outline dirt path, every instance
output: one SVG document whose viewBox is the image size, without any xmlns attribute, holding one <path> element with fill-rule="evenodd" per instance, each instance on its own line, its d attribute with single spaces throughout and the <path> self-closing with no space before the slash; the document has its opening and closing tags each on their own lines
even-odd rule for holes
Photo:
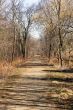
<svg viewBox="0 0 73 110">
<path fill-rule="evenodd" d="M 0 100 L 0 110 L 73 110 L 72 107 L 73 109 L 72 98 L 70 101 L 68 100 L 65 101 L 65 100 L 58 99 L 56 95 L 55 96 L 53 95 L 52 97 L 52 94 L 56 94 L 56 90 L 58 92 L 59 89 L 62 88 L 69 88 L 71 89 L 73 85 L 73 83 L 71 84 L 69 84 L 65 82 L 60 83 L 53 81 L 49 80 L 47 77 L 48 73 L 46 72 L 41 71 L 48 68 L 48 66 L 43 66 L 45 67 L 41 66 L 42 67 L 37 66 L 33 67 L 35 66 L 27 67 L 27 66 L 23 68 L 19 68 L 19 72 L 22 74 L 15 75 L 8 77 L 5 81 L 3 86 L 1 82 L 0 85 L 0 95 L 1 93 Z"/>
</svg>

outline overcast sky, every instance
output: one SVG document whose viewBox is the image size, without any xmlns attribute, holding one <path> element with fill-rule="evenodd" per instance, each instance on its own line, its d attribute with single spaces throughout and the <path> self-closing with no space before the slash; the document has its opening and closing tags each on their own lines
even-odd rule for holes
<svg viewBox="0 0 73 110">
<path fill-rule="evenodd" d="M 37 24 L 35 24 L 31 27 L 33 28 L 30 30 L 31 35 L 35 38 L 39 38 L 40 36 L 41 29 L 37 28 L 38 27 Z M 31 7 L 34 3 L 34 5 L 38 5 L 38 3 L 42 0 L 22 0 L 23 2 L 23 6 L 29 8 L 27 7 Z M 9 3 L 9 0 L 6 1 Z"/>
<path fill-rule="evenodd" d="M 37 28 L 38 27 L 37 24 L 33 24 L 32 28 L 30 34 L 31 32 L 31 36 L 35 38 L 39 38 L 40 36 L 41 29 Z M 36 5 L 41 1 L 39 0 L 24 0 L 24 5 L 25 7 L 29 7 L 33 5 L 33 4 Z"/>
<path fill-rule="evenodd" d="M 24 0 L 24 5 L 28 7 L 34 4 L 36 5 L 41 1 L 39 0 Z"/>
</svg>

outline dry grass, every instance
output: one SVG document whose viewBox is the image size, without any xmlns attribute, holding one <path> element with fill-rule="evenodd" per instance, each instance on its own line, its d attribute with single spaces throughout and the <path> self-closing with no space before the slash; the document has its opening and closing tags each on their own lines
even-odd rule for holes
<svg viewBox="0 0 73 110">
<path fill-rule="evenodd" d="M 48 96 L 52 96 L 50 97 L 55 98 L 59 100 L 69 100 L 70 98 L 73 99 L 73 88 L 68 88 L 73 85 L 73 73 L 60 72 L 56 72 L 54 71 L 50 72 L 49 70 L 60 70 L 64 68 L 54 67 L 56 68 L 47 69 L 48 71 L 47 70 L 48 74 L 48 76 L 51 80 L 52 78 L 52 84 L 59 85 L 60 85 L 60 88 L 58 88 L 56 87 L 54 92 L 49 93 Z M 69 85 L 69 87 L 65 87 L 65 85 Z M 70 81 L 71 81 L 72 79 L 72 82 L 67 82 Z M 63 86 L 64 83 L 64 88 Z M 61 87 L 61 85 L 62 85 L 62 86 Z"/>
<path fill-rule="evenodd" d="M 62 64 L 63 63 L 62 67 L 71 68 L 73 68 L 73 54 L 70 59 L 70 62 L 68 58 L 70 57 L 67 56 L 63 56 L 65 57 L 61 60 L 63 60 Z M 56 65 L 58 67 L 60 67 L 61 66 L 59 60 L 58 62 L 58 58 L 51 58 L 50 62 L 48 63 Z"/>
<path fill-rule="evenodd" d="M 18 65 L 16 64 L 20 64 L 26 61 L 22 58 L 18 58 L 16 59 L 12 62 L 13 67 L 14 66 Z"/>
<path fill-rule="evenodd" d="M 1 61 L 3 62 L 0 62 L 0 75 L 5 76 L 12 75 L 14 72 L 16 68 L 13 66 L 12 65 L 12 64 L 5 61 Z"/>
<path fill-rule="evenodd" d="M 20 64 L 24 62 L 25 60 L 21 58 L 18 58 L 16 59 L 12 62 L 10 63 L 6 61 L 0 61 L 0 75 L 4 76 L 8 75 L 7 76 L 9 75 L 16 74 L 18 71 L 16 67 L 17 64 Z"/>
</svg>

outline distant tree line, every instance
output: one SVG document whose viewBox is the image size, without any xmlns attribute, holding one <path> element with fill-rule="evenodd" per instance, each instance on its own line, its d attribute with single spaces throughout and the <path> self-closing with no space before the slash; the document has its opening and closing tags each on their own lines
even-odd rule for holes
<svg viewBox="0 0 73 110">
<path fill-rule="evenodd" d="M 71 0 L 41 0 L 41 2 L 35 7 L 34 5 L 30 7 L 26 8 L 24 7 L 23 2 L 22 0 L 10 0 L 9 4 L 8 2 L 7 4 L 6 0 L 0 0 L 0 59 L 4 59 L 12 61 L 17 57 L 23 56 L 22 57 L 24 58 L 28 56 L 27 54 L 29 53 L 28 50 L 30 50 L 29 48 L 26 53 L 26 46 L 27 45 L 29 44 L 30 40 L 27 41 L 28 35 L 29 37 L 30 29 L 31 25 L 34 23 L 41 25 L 42 25 L 42 29 L 43 31 L 39 40 L 41 45 L 40 47 L 39 45 L 41 57 L 42 56 L 44 56 L 48 58 L 48 62 L 53 59 L 56 59 L 58 63 L 62 66 L 65 62 L 66 63 L 69 65 L 71 64 L 69 63 L 73 63 L 73 1 Z M 37 41 L 38 43 L 38 40 Z"/>
<path fill-rule="evenodd" d="M 40 10 L 35 14 L 36 18 L 35 20 L 36 22 L 39 21 L 41 25 L 43 22 L 44 28 L 44 36 L 42 40 L 46 42 L 45 43 L 44 53 L 49 59 L 49 61 L 54 58 L 56 58 L 58 62 L 61 66 L 65 63 L 69 65 L 70 61 L 73 63 L 73 12 L 72 14 L 73 8 L 73 1 L 71 0 L 41 0 L 41 2 L 39 4 Z"/>
</svg>

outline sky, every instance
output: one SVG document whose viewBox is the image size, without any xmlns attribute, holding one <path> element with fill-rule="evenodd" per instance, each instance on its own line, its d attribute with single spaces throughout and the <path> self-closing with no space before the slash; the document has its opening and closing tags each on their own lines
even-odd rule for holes
<svg viewBox="0 0 73 110">
<path fill-rule="evenodd" d="M 33 4 L 37 5 L 40 1 L 41 0 L 24 0 L 25 5 L 24 3 L 24 5 L 28 7 L 33 5 Z"/>
<path fill-rule="evenodd" d="M 33 24 L 32 25 L 30 31 L 30 35 L 34 38 L 39 39 L 43 34 L 43 26 L 39 24 L 35 23 Z"/>
<path fill-rule="evenodd" d="M 32 27 L 31 32 L 30 32 L 32 37 L 39 39 L 40 37 L 40 35 L 41 29 L 38 29 L 36 24 L 35 23 Z M 24 5 L 25 7 L 29 7 L 33 5 L 34 4 L 35 5 L 39 5 L 37 4 L 41 1 L 39 0 L 24 0 Z"/>
<path fill-rule="evenodd" d="M 38 3 L 42 0 L 22 0 L 23 2 L 24 7 L 28 7 L 27 8 L 32 6 L 33 5 L 38 5 Z M 31 30 L 31 33 L 32 37 L 37 38 L 41 37 L 40 36 L 40 34 L 41 30 L 36 28 L 36 25 L 34 25 Z M 6 1 L 9 3 L 9 0 Z M 34 27 L 35 27 L 35 28 L 34 29 Z"/>
</svg>

